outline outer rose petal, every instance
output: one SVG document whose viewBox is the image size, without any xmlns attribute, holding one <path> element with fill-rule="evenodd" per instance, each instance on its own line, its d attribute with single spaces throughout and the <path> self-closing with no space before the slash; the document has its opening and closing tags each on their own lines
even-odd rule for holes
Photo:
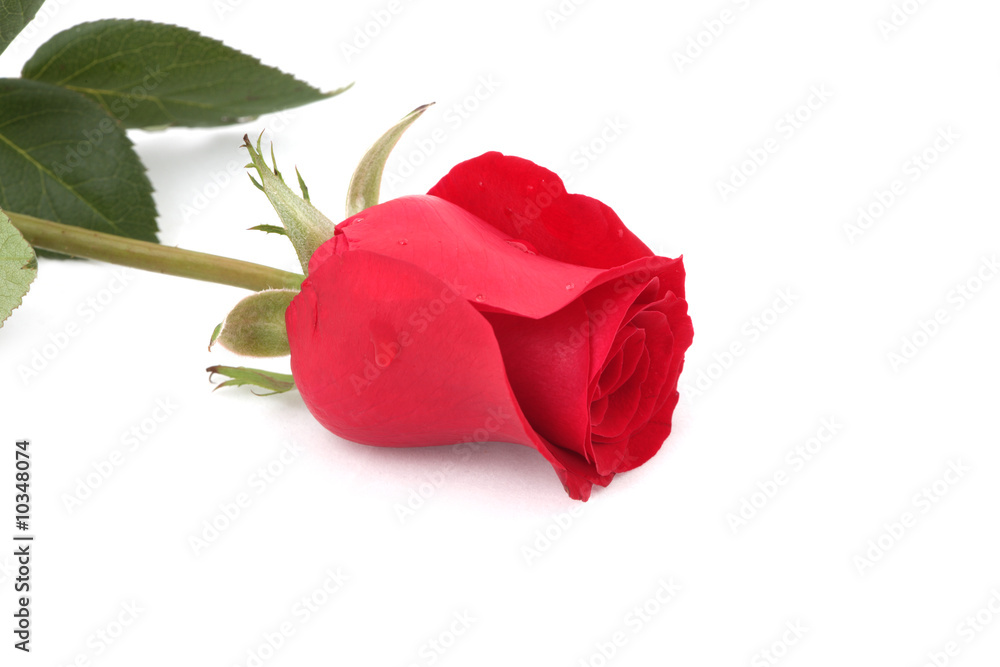
<svg viewBox="0 0 1000 667">
<path fill-rule="evenodd" d="M 521 407 L 535 429 L 553 444 L 586 457 L 586 443 L 590 435 L 590 416 L 588 399 L 589 367 L 589 350 L 586 330 L 587 312 L 580 300 L 539 321 L 501 314 L 485 314 L 493 328 L 509 380 Z"/>
<path fill-rule="evenodd" d="M 571 264 L 600 268 L 611 268 L 654 254 L 622 222 L 612 209 L 599 201 L 582 195 L 568 194 L 558 175 L 525 159 L 490 152 L 458 164 L 427 193 L 454 203 L 489 223 L 508 236 L 530 242 L 540 254 Z"/>
<path fill-rule="evenodd" d="M 310 267 L 310 275 L 286 312 L 293 377 L 305 403 L 317 420 L 333 433 L 356 442 L 381 446 L 419 446 L 452 444 L 469 441 L 485 429 L 491 440 L 511 442 L 536 448 L 552 463 L 570 496 L 586 500 L 594 483 L 606 485 L 612 476 L 599 476 L 581 457 L 550 445 L 533 430 L 521 411 L 508 382 L 498 346 L 489 323 L 448 285 L 411 264 L 364 251 L 349 251 L 339 256 L 325 252 L 327 260 Z"/>
<path fill-rule="evenodd" d="M 480 310 L 511 313 L 530 318 L 540 318 L 555 312 L 571 302 L 594 281 L 603 280 L 606 272 L 593 268 L 568 264 L 528 252 L 508 242 L 509 238 L 476 216 L 450 202 L 431 196 L 409 196 L 396 199 L 371 207 L 339 224 L 335 244 L 325 245 L 315 253 L 309 267 L 325 260 L 327 254 L 361 249 L 407 261 L 455 287 L 458 292 Z"/>
</svg>

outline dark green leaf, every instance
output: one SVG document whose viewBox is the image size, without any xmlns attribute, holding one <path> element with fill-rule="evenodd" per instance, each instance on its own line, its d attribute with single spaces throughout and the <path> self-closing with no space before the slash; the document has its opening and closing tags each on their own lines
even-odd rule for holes
<svg viewBox="0 0 1000 667">
<path fill-rule="evenodd" d="M 98 105 L 76 93 L 48 84 L 18 79 L 0 79 L 0 208 L 79 227 L 156 243 L 156 213 L 151 186 L 144 168 L 122 128 Z"/>
<path fill-rule="evenodd" d="M 56 35 L 39 49 L 23 68 L 23 77 L 59 85 L 87 95 L 104 106 L 128 128 L 146 128 L 176 125 L 195 127 L 220 126 L 254 118 L 258 115 L 298 106 L 330 97 L 344 91 L 347 87 L 325 93 L 277 69 L 261 64 L 259 60 L 186 28 L 146 21 L 112 19 L 81 24 Z"/>
<path fill-rule="evenodd" d="M 21 305 L 22 299 L 27 293 L 30 285 L 37 275 L 37 263 L 32 249 L 4 213 L 0 210 L 0 326 L 8 318 L 14 309 Z"/>
<path fill-rule="evenodd" d="M 291 375 L 243 367 L 212 366 L 206 369 L 211 374 L 218 374 L 231 378 L 219 384 L 215 389 L 226 387 L 250 385 L 267 389 L 273 394 L 283 393 L 289 391 L 295 387 L 293 376 Z"/>
<path fill-rule="evenodd" d="M 0 54 L 12 43 L 15 38 L 32 19 L 45 0 L 0 0 Z"/>
</svg>

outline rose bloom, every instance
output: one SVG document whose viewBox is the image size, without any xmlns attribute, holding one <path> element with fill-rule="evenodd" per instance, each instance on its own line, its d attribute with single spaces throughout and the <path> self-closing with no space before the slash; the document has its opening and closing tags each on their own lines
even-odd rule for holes
<svg viewBox="0 0 1000 667">
<path fill-rule="evenodd" d="M 678 399 L 677 382 L 693 333 L 684 295 L 683 260 L 657 257 L 627 229 L 611 208 L 589 197 L 567 193 L 558 175 L 526 160 L 491 152 L 458 165 L 425 195 L 404 197 L 371 207 L 337 225 L 337 233 L 311 256 L 308 278 L 286 312 L 292 374 L 308 409 L 327 429 L 348 440 L 371 445 L 406 447 L 493 441 L 517 443 L 536 449 L 551 463 L 572 499 L 588 500 L 594 483 L 605 487 L 616 474 L 640 466 L 658 451 L 671 429 L 671 417 Z"/>
</svg>

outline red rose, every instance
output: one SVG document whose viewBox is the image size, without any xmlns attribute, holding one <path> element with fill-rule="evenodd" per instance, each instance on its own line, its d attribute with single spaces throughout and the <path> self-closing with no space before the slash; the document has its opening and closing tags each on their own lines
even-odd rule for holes
<svg viewBox="0 0 1000 667">
<path fill-rule="evenodd" d="M 528 161 L 489 152 L 457 166 L 425 196 L 402 197 L 370 208 L 338 224 L 336 235 L 317 250 L 310 260 L 308 277 L 286 313 L 293 376 L 307 407 L 327 429 L 348 440 L 378 446 L 427 446 L 486 440 L 518 443 L 536 448 L 554 467 L 571 498 L 587 500 L 593 484 L 606 486 L 616 474 L 639 466 L 657 452 L 670 430 L 684 354 L 693 337 L 687 310 L 682 260 L 656 257 L 605 204 L 585 196 L 568 194 L 557 175 Z"/>
</svg>

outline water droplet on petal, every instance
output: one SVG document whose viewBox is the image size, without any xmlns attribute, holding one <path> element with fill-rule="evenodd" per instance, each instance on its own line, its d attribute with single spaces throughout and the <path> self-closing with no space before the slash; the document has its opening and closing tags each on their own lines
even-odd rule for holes
<svg viewBox="0 0 1000 667">
<path fill-rule="evenodd" d="M 624 231 L 623 229 L 619 229 L 617 232 L 617 234 L 618 238 L 622 238 L 624 235 Z"/>
<path fill-rule="evenodd" d="M 478 185 L 480 188 L 484 188 L 484 184 L 483 181 L 479 181 L 478 184 Z"/>
<path fill-rule="evenodd" d="M 565 286 L 566 291 L 567 290 L 571 290 L 575 288 L 575 284 L 574 283 L 570 283 Z"/>
<path fill-rule="evenodd" d="M 407 245 L 407 240 L 405 239 L 401 239 L 398 241 L 399 245 L 403 246 Z"/>
<path fill-rule="evenodd" d="M 521 251 L 531 255 L 535 255 L 537 254 L 533 248 L 528 242 L 519 240 L 507 240 L 506 242 L 511 246 Z"/>
<path fill-rule="evenodd" d="M 534 190 L 534 186 L 528 184 L 527 189 L 529 192 Z"/>
<path fill-rule="evenodd" d="M 363 217 L 356 217 L 353 221 L 353 223 L 358 223 L 364 221 L 365 218 Z"/>
<path fill-rule="evenodd" d="M 481 302 L 485 301 L 485 296 L 482 294 L 478 294 L 474 297 L 477 302 Z"/>
</svg>

